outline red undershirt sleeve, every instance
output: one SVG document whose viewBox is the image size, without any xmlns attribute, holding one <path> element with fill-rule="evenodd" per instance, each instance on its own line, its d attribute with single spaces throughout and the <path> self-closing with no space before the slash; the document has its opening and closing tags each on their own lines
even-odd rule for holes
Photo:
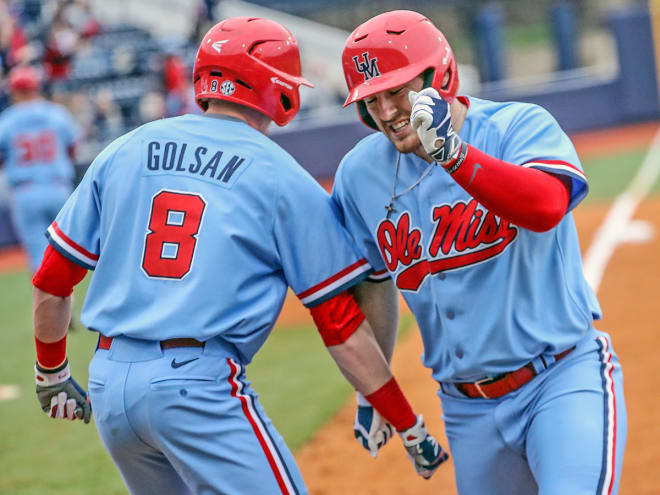
<svg viewBox="0 0 660 495">
<path fill-rule="evenodd" d="M 87 270 L 66 258 L 50 245 L 46 249 L 41 265 L 34 276 L 32 282 L 34 286 L 50 294 L 60 297 L 69 297 L 73 291 L 73 287 L 77 284 L 85 277 Z"/>
<path fill-rule="evenodd" d="M 468 144 L 467 153 L 462 163 L 452 174 L 453 179 L 481 204 L 494 214 L 518 226 L 537 232 L 545 232 L 555 227 L 562 219 L 567 211 L 570 198 L 569 187 L 557 176 L 538 170 L 515 165 L 493 157 Z"/>
<path fill-rule="evenodd" d="M 326 346 L 332 346 L 344 343 L 357 329 L 364 320 L 365 317 L 352 295 L 348 291 L 344 291 L 339 294 L 311 308 L 310 312 L 321 336 Z"/>
</svg>

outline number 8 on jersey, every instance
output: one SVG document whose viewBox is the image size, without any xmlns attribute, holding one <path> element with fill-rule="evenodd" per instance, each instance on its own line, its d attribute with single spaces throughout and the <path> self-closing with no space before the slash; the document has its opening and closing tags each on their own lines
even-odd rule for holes
<svg viewBox="0 0 660 495">
<path fill-rule="evenodd" d="M 147 234 L 145 240 L 142 268 L 149 277 L 172 279 L 182 279 L 190 270 L 204 213 L 207 203 L 200 194 L 162 190 L 153 197 Z"/>
</svg>

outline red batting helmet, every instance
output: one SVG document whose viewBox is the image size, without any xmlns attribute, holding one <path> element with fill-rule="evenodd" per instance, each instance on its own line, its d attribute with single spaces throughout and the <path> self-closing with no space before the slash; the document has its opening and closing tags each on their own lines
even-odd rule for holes
<svg viewBox="0 0 660 495">
<path fill-rule="evenodd" d="M 436 28 L 428 18 L 414 11 L 398 10 L 381 14 L 358 26 L 348 38 L 342 56 L 343 69 L 349 93 L 344 106 L 357 101 L 359 115 L 365 124 L 377 130 L 376 124 L 369 115 L 362 100 L 366 97 L 404 84 L 421 75 L 425 77 L 425 87 L 431 86 L 437 90 L 446 101 L 451 102 L 454 98 L 458 89 L 458 76 L 456 62 L 451 48 L 441 31 Z M 449 77 L 446 83 L 442 84 L 446 73 Z"/>
<path fill-rule="evenodd" d="M 300 107 L 299 88 L 301 84 L 312 87 L 314 86 L 301 76 L 301 66 L 297 41 L 289 30 L 276 22 L 265 19 L 249 17 L 228 18 L 217 24 L 204 36 L 197 54 L 193 70 L 193 80 L 196 102 L 205 111 L 207 107 L 206 99 L 218 99 L 230 101 L 253 108 L 268 116 L 279 126 L 284 126 L 294 118 Z"/>
<path fill-rule="evenodd" d="M 17 66 L 10 71 L 8 79 L 9 81 L 9 91 L 36 91 L 39 87 L 39 73 L 35 68 L 28 66 Z"/>
</svg>

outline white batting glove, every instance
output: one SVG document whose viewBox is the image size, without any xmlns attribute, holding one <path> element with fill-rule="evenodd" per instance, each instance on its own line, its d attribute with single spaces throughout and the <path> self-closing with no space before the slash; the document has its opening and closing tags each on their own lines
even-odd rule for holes
<svg viewBox="0 0 660 495">
<path fill-rule="evenodd" d="M 451 164 L 459 157 L 463 143 L 459 136 L 455 132 L 451 123 L 451 114 L 449 105 L 434 88 L 428 87 L 419 92 L 411 91 L 407 95 L 412 106 L 410 122 L 412 126 L 416 131 L 424 150 L 437 162 L 444 166 Z"/>
<path fill-rule="evenodd" d="M 86 393 L 71 376 L 67 358 L 61 366 L 52 370 L 43 369 L 36 363 L 35 367 L 36 393 L 43 411 L 48 414 L 51 418 L 72 420 L 81 419 L 86 423 L 90 422 L 92 412 L 90 403 Z"/>
<path fill-rule="evenodd" d="M 365 398 L 361 393 L 357 392 L 357 409 L 354 422 L 354 433 L 355 437 L 374 459 L 377 458 L 378 450 L 386 444 L 393 435 L 394 431 L 393 427 L 386 421 L 382 417 Z"/>
<path fill-rule="evenodd" d="M 417 473 L 425 479 L 429 479 L 440 465 L 447 460 L 449 456 L 439 444 L 434 437 L 427 432 L 421 413 L 417 418 L 416 424 L 407 430 L 398 433 L 401 438 L 408 455 Z"/>
</svg>

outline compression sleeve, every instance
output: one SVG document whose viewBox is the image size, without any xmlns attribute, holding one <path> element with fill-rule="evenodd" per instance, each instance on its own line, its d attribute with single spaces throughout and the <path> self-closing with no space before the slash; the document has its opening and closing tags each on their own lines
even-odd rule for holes
<svg viewBox="0 0 660 495">
<path fill-rule="evenodd" d="M 79 283 L 85 277 L 87 270 L 66 258 L 50 245 L 48 245 L 41 264 L 34 276 L 32 282 L 34 286 L 50 294 L 60 297 L 67 297 L 71 295 L 73 291 L 73 287 Z"/>
<path fill-rule="evenodd" d="M 310 312 L 326 347 L 342 344 L 353 334 L 364 320 L 365 317 L 352 295 L 347 291 L 342 291 L 341 293 L 311 308 Z"/>
<path fill-rule="evenodd" d="M 518 166 L 493 157 L 468 144 L 466 156 L 460 165 L 452 174 L 453 179 L 472 196 L 494 214 L 518 226 L 537 232 L 545 232 L 556 226 L 567 212 L 570 196 L 568 188 L 561 179 L 549 173 L 534 169 Z"/>
</svg>

